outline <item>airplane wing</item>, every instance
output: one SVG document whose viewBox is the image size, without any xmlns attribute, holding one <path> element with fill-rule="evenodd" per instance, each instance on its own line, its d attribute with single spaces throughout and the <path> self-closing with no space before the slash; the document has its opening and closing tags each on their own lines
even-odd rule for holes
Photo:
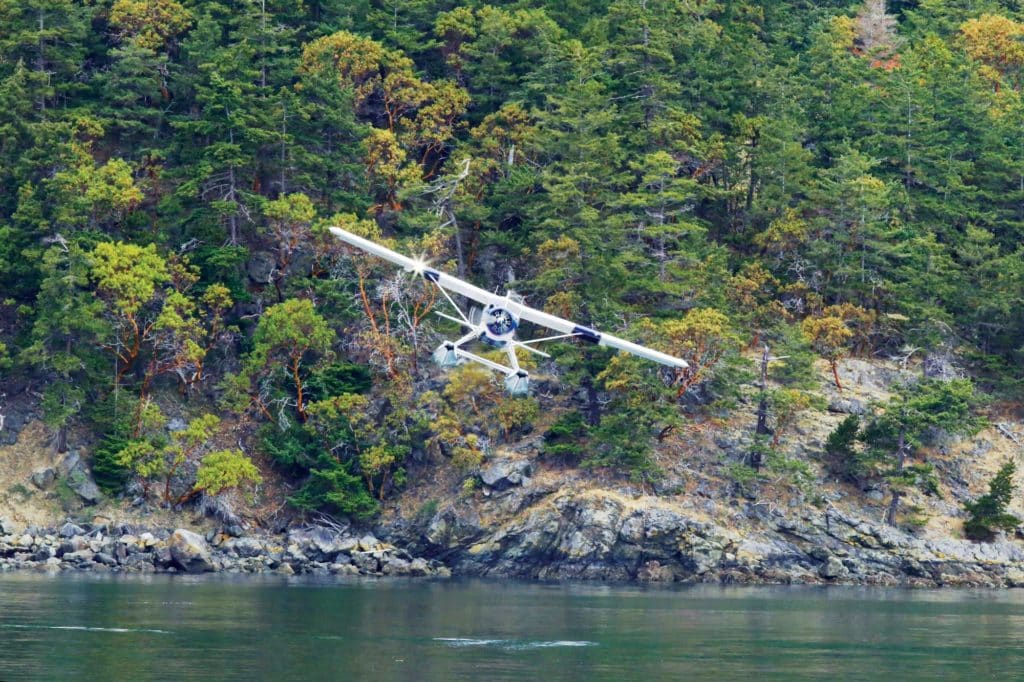
<svg viewBox="0 0 1024 682">
<path fill-rule="evenodd" d="M 524 306 L 518 311 L 521 319 L 546 327 L 564 334 L 570 334 L 578 336 L 585 341 L 599 345 L 620 350 L 669 366 L 684 369 L 690 367 L 686 361 L 641 345 L 589 328 L 541 311 Z"/>
<path fill-rule="evenodd" d="M 424 263 L 408 257 L 337 227 L 330 227 L 330 231 L 344 242 L 391 262 L 436 284 L 446 290 L 465 296 L 482 304 L 507 305 L 508 298 L 474 286 L 462 280 L 429 267 Z M 684 360 L 578 324 L 521 304 L 513 304 L 514 312 L 522 319 L 566 335 L 577 336 L 588 342 L 624 351 L 667 366 L 685 369 L 690 366 Z"/>
<path fill-rule="evenodd" d="M 485 305 L 492 303 L 497 304 L 505 300 L 505 297 L 492 293 L 474 286 L 462 280 L 429 267 L 426 263 L 408 257 L 359 236 L 337 227 L 328 228 L 336 237 L 349 244 L 398 265 L 407 271 L 413 273 L 437 284 L 447 290 L 467 297 Z"/>
</svg>

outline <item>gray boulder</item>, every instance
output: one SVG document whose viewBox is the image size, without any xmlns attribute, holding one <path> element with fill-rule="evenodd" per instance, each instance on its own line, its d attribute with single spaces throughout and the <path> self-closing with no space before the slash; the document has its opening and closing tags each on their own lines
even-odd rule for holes
<svg viewBox="0 0 1024 682">
<path fill-rule="evenodd" d="M 57 556 L 61 556 L 81 550 L 89 548 L 86 540 L 82 537 L 76 536 L 61 542 L 56 551 Z"/>
<path fill-rule="evenodd" d="M 410 575 L 417 576 L 425 576 L 430 574 L 430 568 L 425 559 L 421 558 L 415 558 L 410 564 Z M 1021 582 L 1024 583 L 1024 572 L 1021 575 Z"/>
<path fill-rule="evenodd" d="M 109 566 L 116 566 L 118 562 L 114 557 L 107 553 L 103 552 L 97 552 L 93 558 L 94 562 L 102 564 Z"/>
<path fill-rule="evenodd" d="M 352 562 L 359 570 L 360 574 L 373 574 L 378 572 L 380 567 L 377 558 L 372 555 L 374 553 L 363 552 L 352 555 Z"/>
<path fill-rule="evenodd" d="M 481 480 L 486 486 L 499 491 L 522 485 L 532 474 L 532 465 L 528 460 L 498 459 L 488 464 L 480 473 Z"/>
<path fill-rule="evenodd" d="M 0 446 L 15 444 L 22 429 L 34 418 L 31 403 L 26 399 L 27 393 L 23 394 L 4 406 L 2 416 L 0 420 Z"/>
<path fill-rule="evenodd" d="M 50 468 L 44 468 L 34 471 L 30 476 L 30 480 L 34 486 L 41 490 L 49 490 L 53 485 L 56 478 L 56 473 L 54 469 Z"/>
<path fill-rule="evenodd" d="M 212 559 L 209 547 L 203 537 L 196 533 L 185 529 L 178 529 L 173 532 L 168 540 L 168 546 L 173 564 L 183 570 L 190 573 L 199 573 L 213 571 L 217 568 Z"/>
<path fill-rule="evenodd" d="M 33 555 L 32 559 L 35 561 L 42 562 L 46 561 L 51 558 L 55 557 L 56 553 L 54 548 L 49 545 L 41 545 Z"/>
<path fill-rule="evenodd" d="M 668 566 L 663 566 L 658 560 L 652 560 L 647 562 L 639 568 L 636 578 L 639 582 L 645 583 L 658 582 L 672 582 L 676 579 L 673 570 Z"/>
<path fill-rule="evenodd" d="M 70 488 L 87 504 L 94 504 L 100 501 L 102 494 L 93 479 L 87 466 L 76 451 L 69 451 L 58 465 L 58 471 L 66 480 Z"/>
<path fill-rule="evenodd" d="M 358 542 L 358 550 L 364 552 L 377 550 L 381 542 L 373 535 L 368 533 L 361 538 Z"/>
<path fill-rule="evenodd" d="M 156 546 L 151 554 L 153 562 L 158 566 L 162 568 L 170 567 L 174 562 L 172 554 L 169 546 Z"/>
<path fill-rule="evenodd" d="M 124 559 L 123 563 L 125 567 L 131 570 L 136 570 L 148 572 L 152 572 L 154 565 L 154 555 L 146 553 L 130 555 Z"/>
<path fill-rule="evenodd" d="M 68 539 L 85 534 L 85 530 L 73 523 L 67 522 L 59 529 L 58 533 L 60 537 Z"/>
<path fill-rule="evenodd" d="M 234 551 L 239 557 L 246 558 L 261 556 L 264 548 L 262 542 L 255 538 L 247 537 L 241 538 L 233 538 L 224 543 L 223 548 L 230 551 Z"/>
<path fill-rule="evenodd" d="M 88 549 L 83 549 L 78 551 L 63 554 L 61 558 L 65 561 L 71 563 L 88 563 L 93 561 L 94 553 Z"/>
<path fill-rule="evenodd" d="M 319 554 L 326 559 L 334 556 L 350 545 L 345 544 L 344 540 L 336 530 L 318 526 L 308 528 L 291 530 L 287 535 L 289 543 L 298 545 L 312 555 Z M 372 540 L 365 549 L 371 549 L 379 542 L 371 536 Z"/>
<path fill-rule="evenodd" d="M 848 414 L 861 416 L 867 414 L 867 409 L 863 402 L 854 398 L 841 398 L 837 397 L 830 401 L 828 408 L 830 412 L 842 414 Z"/>
</svg>

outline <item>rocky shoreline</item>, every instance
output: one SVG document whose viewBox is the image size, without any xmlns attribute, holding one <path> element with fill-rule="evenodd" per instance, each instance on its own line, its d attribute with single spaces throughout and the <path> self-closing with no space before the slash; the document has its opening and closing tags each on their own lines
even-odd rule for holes
<svg viewBox="0 0 1024 682">
<path fill-rule="evenodd" d="M 603 490 L 555 492 L 539 497 L 526 486 L 499 501 L 505 509 L 501 520 L 481 522 L 480 509 L 469 504 L 450 506 L 423 523 L 396 521 L 380 535 L 420 556 L 442 559 L 456 575 L 549 580 L 577 580 L 631 583 L 831 584 L 921 587 L 1024 587 L 1024 549 L 1011 538 L 987 544 L 955 539 L 927 539 L 883 525 L 874 524 L 830 508 L 788 516 L 763 503 L 747 503 L 738 514 L 746 521 L 743 529 L 720 526 L 654 499 L 634 500 Z"/>
<path fill-rule="evenodd" d="M 320 527 L 294 529 L 283 535 L 267 536 L 235 535 L 225 531 L 209 531 L 204 535 L 185 529 L 148 529 L 128 525 L 86 524 L 64 523 L 61 527 L 16 529 L 0 520 L 0 572 L 16 570 L 140 573 L 197 573 L 216 572 L 246 574 L 274 573 L 282 575 L 450 577 L 451 571 L 438 561 L 414 557 L 404 550 L 383 542 L 370 534 L 357 536 Z"/>
<path fill-rule="evenodd" d="M 358 534 L 321 527 L 296 528 L 279 535 L 248 535 L 223 529 L 200 534 L 191 530 L 67 522 L 59 527 L 17 529 L 0 520 L 0 572 L 23 570 L 55 572 L 278 574 L 322 576 L 473 577 L 628 583 L 819 584 L 915 587 L 1024 587 L 1024 551 L 1013 541 L 979 544 L 958 540 L 925 540 L 891 528 L 851 518 L 835 510 L 796 519 L 750 504 L 745 512 L 761 526 L 742 533 L 688 517 L 677 510 L 656 506 L 633 506 L 610 494 L 561 493 L 496 528 L 485 528 L 469 508 L 448 507 L 418 525 L 399 521 L 377 531 L 388 543 L 369 533 Z"/>
</svg>

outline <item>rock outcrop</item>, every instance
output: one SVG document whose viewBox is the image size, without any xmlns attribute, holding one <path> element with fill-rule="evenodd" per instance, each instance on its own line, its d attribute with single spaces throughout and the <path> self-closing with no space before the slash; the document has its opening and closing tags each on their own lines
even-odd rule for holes
<svg viewBox="0 0 1024 682">
<path fill-rule="evenodd" d="M 742 532 L 695 517 L 652 497 L 637 500 L 605 490 L 553 492 L 495 524 L 481 524 L 473 504 L 451 505 L 420 526 L 396 523 L 383 530 L 395 542 L 408 544 L 428 557 L 442 557 L 457 575 L 542 579 L 659 582 L 823 583 L 929 586 L 1024 586 L 1024 550 L 1013 541 L 977 544 L 964 540 L 926 540 L 898 530 L 857 519 L 831 509 L 790 518 L 763 505 L 750 505 L 745 516 L 753 522 Z"/>
</svg>

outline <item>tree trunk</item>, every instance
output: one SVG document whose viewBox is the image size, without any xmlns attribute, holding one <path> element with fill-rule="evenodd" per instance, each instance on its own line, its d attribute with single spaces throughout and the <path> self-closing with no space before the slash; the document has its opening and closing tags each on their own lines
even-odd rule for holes
<svg viewBox="0 0 1024 682">
<path fill-rule="evenodd" d="M 902 493 L 898 490 L 894 489 L 892 492 L 892 498 L 886 514 L 886 523 L 892 527 L 896 527 L 896 519 L 900 500 Z M 906 451 L 906 441 L 905 434 L 902 430 L 899 435 L 897 457 L 897 465 L 896 469 L 897 473 L 902 473 L 905 467 Z"/>
<path fill-rule="evenodd" d="M 601 407 L 598 398 L 598 391 L 591 378 L 586 379 L 585 385 L 587 396 L 587 422 L 590 427 L 595 427 L 600 425 L 601 417 Z"/>
<path fill-rule="evenodd" d="M 295 358 L 291 369 L 296 388 L 297 402 L 297 409 L 299 421 L 303 423 L 306 421 L 303 386 L 299 372 L 299 358 Z"/>
<path fill-rule="evenodd" d="M 67 442 L 68 432 L 68 427 L 66 421 L 58 428 L 57 439 L 57 452 L 61 454 L 67 452 L 68 448 Z M 70 356 L 72 348 L 71 336 L 69 334 L 65 340 L 65 352 Z M 65 409 L 65 415 L 67 404 L 67 395 L 65 390 L 62 396 L 62 405 Z"/>
<path fill-rule="evenodd" d="M 839 393 L 842 394 L 843 389 L 839 377 L 837 367 L 837 360 L 829 359 L 830 367 L 833 374 L 835 384 Z"/>
<path fill-rule="evenodd" d="M 756 436 L 766 436 L 770 433 L 767 424 L 768 400 L 767 402 L 766 381 L 767 370 L 769 359 L 769 346 L 766 344 L 763 348 L 760 377 L 760 398 L 758 406 L 757 415 Z M 755 448 L 750 454 L 749 459 L 751 467 L 758 471 L 762 465 L 762 458 L 763 454 L 759 448 Z M 759 440 L 755 437 L 755 443 Z"/>
<path fill-rule="evenodd" d="M 896 520 L 900 498 L 901 498 L 901 492 L 897 490 L 892 491 L 892 498 L 886 513 L 885 522 L 891 527 L 896 527 L 897 525 Z"/>
</svg>

